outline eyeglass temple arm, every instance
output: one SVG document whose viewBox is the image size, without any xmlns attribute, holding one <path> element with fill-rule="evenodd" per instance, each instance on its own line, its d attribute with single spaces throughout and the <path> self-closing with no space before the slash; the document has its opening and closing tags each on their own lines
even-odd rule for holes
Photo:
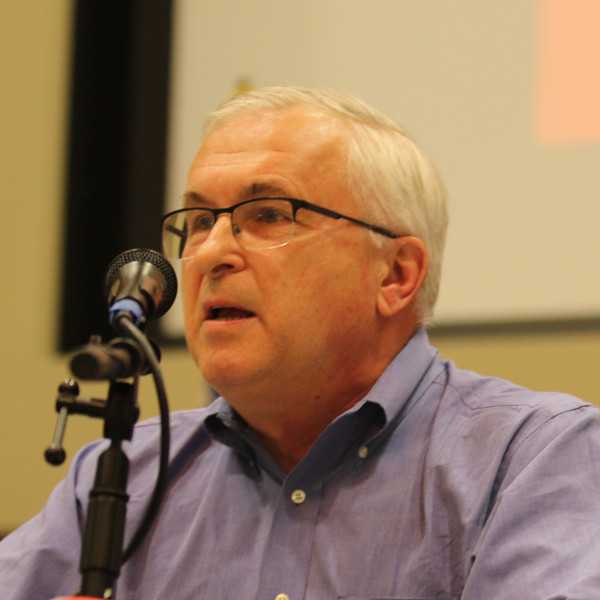
<svg viewBox="0 0 600 600">
<path fill-rule="evenodd" d="M 183 239 L 186 237 L 186 234 L 180 229 L 171 225 L 165 225 L 165 230 Z"/>
<path fill-rule="evenodd" d="M 397 238 L 401 237 L 400 234 L 397 234 L 385 228 L 362 221 L 342 214 L 317 205 L 314 205 L 305 201 L 298 201 L 297 208 L 303 207 L 326 216 L 337 219 L 344 219 L 359 225 L 377 233 L 384 235 L 391 238 Z"/>
</svg>

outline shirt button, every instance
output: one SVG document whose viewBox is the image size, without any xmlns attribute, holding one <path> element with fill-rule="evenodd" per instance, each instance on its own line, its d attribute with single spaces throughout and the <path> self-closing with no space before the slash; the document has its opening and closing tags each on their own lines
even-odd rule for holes
<svg viewBox="0 0 600 600">
<path fill-rule="evenodd" d="M 291 500 L 296 504 L 302 504 L 306 499 L 306 494 L 303 490 L 300 489 L 294 490 L 291 495 Z M 286 599 L 287 597 L 284 593 L 276 598 L 276 600 L 280 599 L 280 600 L 284 600 L 284 596 Z M 281 599 L 280 598 L 281 595 Z"/>
<path fill-rule="evenodd" d="M 275 598 L 275 600 L 290 600 L 288 595 L 284 593 L 280 593 L 282 594 L 278 594 Z"/>
<path fill-rule="evenodd" d="M 369 452 L 369 450 L 367 446 L 361 446 L 359 450 L 358 451 L 358 457 L 361 459 L 365 459 L 367 456 Z"/>
</svg>

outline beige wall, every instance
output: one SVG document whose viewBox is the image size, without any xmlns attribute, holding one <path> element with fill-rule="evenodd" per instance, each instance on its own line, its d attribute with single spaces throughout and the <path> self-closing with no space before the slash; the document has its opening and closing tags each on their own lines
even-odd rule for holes
<svg viewBox="0 0 600 600">
<path fill-rule="evenodd" d="M 66 375 L 66 358 L 55 351 L 60 264 L 63 176 L 71 3 L 67 0 L 5 0 L 0 6 L 0 58 L 1 188 L 1 235 L 3 256 L 0 279 L 3 283 L 2 306 L 0 436 L 0 533 L 14 528 L 39 510 L 52 487 L 65 474 L 65 467 L 55 469 L 43 463 L 43 450 L 49 444 L 55 420 L 54 398 L 57 385 Z M 600 376 L 600 331 L 590 333 L 484 336 L 433 336 L 445 357 L 453 357 L 460 366 L 503 376 L 538 389 L 562 389 L 598 403 Z M 204 401 L 202 382 L 186 352 L 165 351 L 163 366 L 173 409 L 197 406 Z M 75 416 L 68 425 L 66 443 L 70 457 L 79 446 L 101 434 L 100 423 Z M 140 397 L 144 417 L 154 413 L 154 396 L 149 382 L 145 382 Z M 104 395 L 104 388 L 83 388 L 84 393 Z"/>
<path fill-rule="evenodd" d="M 65 473 L 66 467 L 52 468 L 43 461 L 43 451 L 50 442 L 56 418 L 54 403 L 57 386 L 68 373 L 66 357 L 55 352 L 61 266 L 61 231 L 67 90 L 69 63 L 71 4 L 69 0 L 6 0 L 0 4 L 0 78 L 2 90 L 0 94 L 1 152 L 0 221 L 3 259 L 0 264 L 4 292 L 1 296 L 1 337 L 0 468 L 0 534 L 13 528 L 37 512 L 52 488 Z M 185 351 L 169 352 L 162 361 L 173 408 L 190 407 L 203 402 L 201 379 Z M 82 417 L 73 417 L 68 424 L 65 443 L 70 458 L 83 443 L 101 435 L 101 422 Z M 155 414 L 155 401 L 150 382 L 145 381 L 140 394 L 143 415 Z M 105 397 L 105 386 L 82 386 L 82 394 Z"/>
</svg>

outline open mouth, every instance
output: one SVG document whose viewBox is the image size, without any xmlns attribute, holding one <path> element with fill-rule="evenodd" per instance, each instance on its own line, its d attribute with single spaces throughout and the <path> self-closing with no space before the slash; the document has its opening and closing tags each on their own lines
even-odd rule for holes
<svg viewBox="0 0 600 600">
<path fill-rule="evenodd" d="M 209 312 L 207 319 L 212 320 L 226 321 L 246 319 L 254 316 L 254 313 L 235 307 L 228 307 L 213 307 Z"/>
</svg>

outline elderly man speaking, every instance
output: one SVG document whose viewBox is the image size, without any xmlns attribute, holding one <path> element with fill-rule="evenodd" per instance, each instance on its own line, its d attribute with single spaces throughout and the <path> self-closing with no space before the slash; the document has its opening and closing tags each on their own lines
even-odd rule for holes
<svg viewBox="0 0 600 600">
<path fill-rule="evenodd" d="M 335 600 L 339 599 L 596 600 L 600 597 L 600 413 L 596 407 L 560 393 L 535 393 L 505 381 L 460 370 L 430 346 L 426 332 L 438 292 L 447 219 L 445 188 L 430 160 L 398 125 L 354 97 L 328 91 L 293 88 L 269 88 L 237 96 L 211 114 L 206 124 L 206 136 L 190 170 L 181 208 L 163 218 L 164 252 L 181 263 L 187 345 L 204 377 L 221 395 L 207 408 L 173 413 L 170 477 L 165 500 L 149 535 L 122 569 L 115 598 L 146 600 Z M 77 590 L 81 529 L 97 456 L 104 446 L 101 441 L 83 449 L 41 513 L 0 544 L 0 597 L 10 600 L 45 600 Z M 132 472 L 129 484 L 128 532 L 140 521 L 155 475 L 158 422 L 140 422 L 128 451 Z"/>
</svg>

